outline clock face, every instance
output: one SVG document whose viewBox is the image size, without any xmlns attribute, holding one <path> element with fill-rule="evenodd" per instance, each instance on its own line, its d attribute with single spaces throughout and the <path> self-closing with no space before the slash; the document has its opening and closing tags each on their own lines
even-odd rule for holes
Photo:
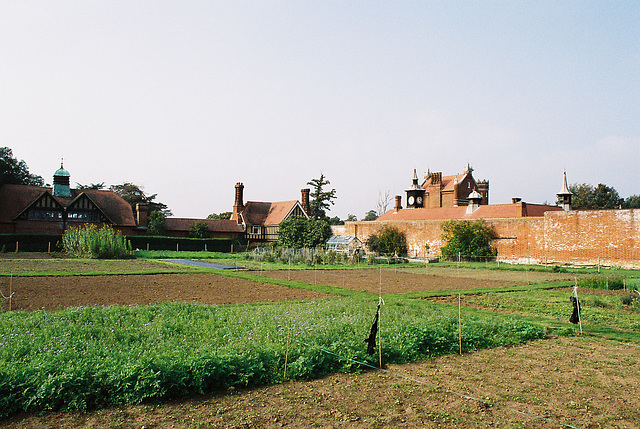
<svg viewBox="0 0 640 429">
<path fill-rule="evenodd" d="M 411 206 L 414 202 L 414 198 L 413 196 L 409 196 L 408 199 L 409 206 L 410 204 Z"/>
<path fill-rule="evenodd" d="M 418 204 L 422 204 L 422 197 L 418 196 L 416 199 L 416 200 Z"/>
</svg>

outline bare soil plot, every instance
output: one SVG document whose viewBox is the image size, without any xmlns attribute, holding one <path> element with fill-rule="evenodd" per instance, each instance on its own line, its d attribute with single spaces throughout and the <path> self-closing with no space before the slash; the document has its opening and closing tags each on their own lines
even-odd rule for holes
<svg viewBox="0 0 640 429">
<path fill-rule="evenodd" d="M 509 286 L 553 281 L 573 280 L 573 275 L 551 273 L 518 271 L 495 271 L 485 270 L 427 267 L 429 268 L 386 268 L 382 269 L 378 268 L 351 270 L 306 270 L 258 271 L 254 273 L 273 278 L 334 286 L 373 293 L 377 293 L 381 290 L 383 294 L 412 292 L 434 290 L 463 289 L 509 287 Z"/>
<path fill-rule="evenodd" d="M 53 413 L 42 416 L 18 416 L 0 423 L 6 428 L 102 428 L 106 427 L 147 428 L 289 428 L 293 429 L 322 428 L 372 428 L 376 427 L 411 428 L 559 428 L 558 422 L 581 428 L 639 428 L 640 416 L 640 368 L 637 364 L 638 348 L 587 338 L 576 337 L 547 339 L 518 346 L 479 351 L 461 356 L 451 355 L 411 364 L 390 366 L 387 373 L 373 370 L 360 374 L 338 374 L 309 382 L 297 381 L 259 389 L 232 391 L 158 405 L 127 406 L 91 412 Z M 492 406 L 454 394 L 450 391 L 498 404 Z M 393 374 L 400 374 L 425 383 L 405 379 Z"/>
<path fill-rule="evenodd" d="M 255 302 L 273 302 L 289 300 L 305 300 L 329 296 L 320 293 L 210 274 L 202 273 L 186 273 L 181 274 L 129 275 L 41 277 L 0 277 L 0 289 L 8 296 L 9 281 L 15 294 L 12 300 L 12 308 L 29 311 L 40 309 L 53 310 L 60 308 L 77 306 L 144 305 L 171 300 L 183 302 L 194 302 L 206 304 L 229 304 Z M 8 310 L 8 300 L 2 300 L 2 310 Z"/>
</svg>

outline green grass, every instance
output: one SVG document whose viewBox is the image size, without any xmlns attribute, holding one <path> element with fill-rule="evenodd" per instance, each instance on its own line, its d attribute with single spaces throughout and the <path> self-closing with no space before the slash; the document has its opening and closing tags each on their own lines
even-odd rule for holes
<svg viewBox="0 0 640 429">
<path fill-rule="evenodd" d="M 0 417 L 21 412 L 93 408 L 194 394 L 235 386 L 256 386 L 284 380 L 284 362 L 287 355 L 287 378 L 315 378 L 331 372 L 362 370 L 352 359 L 376 365 L 378 356 L 366 356 L 364 340 L 368 335 L 378 299 L 342 298 L 300 303 L 258 305 L 210 306 L 169 302 L 150 306 L 74 308 L 53 312 L 9 312 L 0 314 Z M 457 331 L 458 327 L 457 313 L 414 301 L 388 301 L 382 309 L 383 359 L 385 363 L 398 363 L 458 351 Z M 463 351 L 516 343 L 543 337 L 543 328 L 511 318 L 485 316 L 463 320 Z"/>
</svg>

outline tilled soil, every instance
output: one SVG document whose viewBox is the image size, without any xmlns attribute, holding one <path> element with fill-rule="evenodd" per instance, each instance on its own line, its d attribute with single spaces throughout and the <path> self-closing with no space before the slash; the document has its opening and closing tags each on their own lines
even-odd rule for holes
<svg viewBox="0 0 640 429">
<path fill-rule="evenodd" d="M 287 300 L 304 300 L 327 297 L 328 295 L 301 289 L 297 289 L 204 273 L 179 274 L 129 275 L 44 277 L 28 277 L 0 278 L 0 284 L 3 292 L 8 296 L 9 280 L 14 293 L 11 303 L 12 309 L 31 311 L 39 309 L 54 310 L 65 307 L 123 305 L 144 305 L 167 301 L 192 302 L 207 304 L 230 304 L 256 302 L 275 302 Z M 8 310 L 9 300 L 2 300 L 2 310 Z"/>
<path fill-rule="evenodd" d="M 388 268 L 383 269 L 374 268 L 370 269 L 346 270 L 302 270 L 256 271 L 255 274 L 279 279 L 335 286 L 360 291 L 385 294 L 440 290 L 458 290 L 480 288 L 495 288 L 540 282 L 569 280 L 573 277 L 563 274 L 476 270 L 449 268 L 451 269 L 429 268 L 398 269 Z"/>
</svg>

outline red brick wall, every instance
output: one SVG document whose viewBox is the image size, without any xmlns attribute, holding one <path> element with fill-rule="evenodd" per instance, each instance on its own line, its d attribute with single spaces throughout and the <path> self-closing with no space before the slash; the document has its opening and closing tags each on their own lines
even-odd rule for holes
<svg viewBox="0 0 640 429">
<path fill-rule="evenodd" d="M 544 217 L 531 217 L 487 220 L 497 234 L 493 244 L 497 248 L 499 260 L 520 263 L 562 263 L 640 267 L 640 209 L 633 210 L 606 210 L 557 212 L 546 212 Z M 344 235 L 355 235 L 364 242 L 369 235 L 378 231 L 386 224 L 395 226 L 406 234 L 410 256 L 424 257 L 425 242 L 430 245 L 429 255 L 436 256 L 441 246 L 445 244 L 440 238 L 442 221 L 428 221 L 346 222 Z"/>
</svg>

